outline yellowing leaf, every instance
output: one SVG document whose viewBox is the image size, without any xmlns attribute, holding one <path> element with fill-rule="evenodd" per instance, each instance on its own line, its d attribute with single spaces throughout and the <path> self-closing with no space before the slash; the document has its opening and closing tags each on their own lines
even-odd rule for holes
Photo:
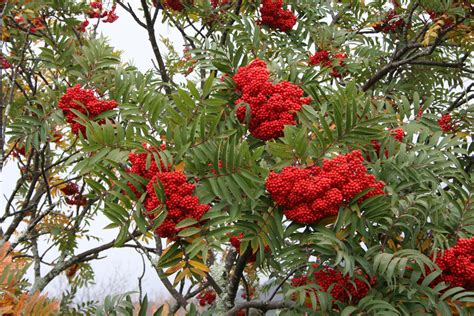
<svg viewBox="0 0 474 316">
<path fill-rule="evenodd" d="M 186 277 L 186 271 L 190 271 L 187 269 L 180 271 L 174 280 L 174 285 L 176 285 L 182 280 Z"/>
<path fill-rule="evenodd" d="M 321 225 L 326 226 L 330 224 L 332 224 L 336 221 L 337 217 L 338 216 L 331 216 L 323 218 L 322 219 L 317 221 L 317 224 Z"/>
<path fill-rule="evenodd" d="M 345 239 L 346 231 L 348 229 L 342 229 L 340 230 L 336 233 L 336 237 L 340 240 L 345 240 L 346 238 Z"/>
<path fill-rule="evenodd" d="M 186 262 L 184 261 L 182 261 L 180 262 L 174 266 L 169 268 L 165 271 L 164 272 L 165 274 L 170 275 L 181 269 L 185 266 Z"/>
<path fill-rule="evenodd" d="M 210 272 L 209 267 L 208 267 L 204 264 L 200 262 L 192 260 L 190 260 L 189 263 L 192 266 L 200 270 L 206 272 Z"/>
<path fill-rule="evenodd" d="M 427 46 L 438 37 L 438 32 L 441 28 L 444 23 L 445 22 L 439 21 L 436 22 L 425 34 L 422 44 L 425 46 Z"/>
<path fill-rule="evenodd" d="M 200 17 L 198 15 L 194 14 L 188 14 L 188 17 L 192 20 L 196 22 L 199 21 Z"/>
<path fill-rule="evenodd" d="M 192 273 L 193 271 L 196 275 L 197 274 L 202 277 L 204 278 L 208 275 L 205 272 L 198 269 L 192 268 L 190 268 Z"/>
<path fill-rule="evenodd" d="M 185 168 L 185 163 L 184 161 L 180 163 L 175 166 L 175 170 L 178 171 L 179 171 L 183 172 Z"/>
<path fill-rule="evenodd" d="M 388 247 L 392 250 L 395 251 L 397 251 L 397 247 L 392 239 L 390 239 L 387 243 Z"/>
<path fill-rule="evenodd" d="M 431 239 L 429 238 L 425 240 L 424 241 L 421 245 L 421 247 L 420 251 L 423 252 L 429 249 L 430 247 L 431 249 Z"/>
<path fill-rule="evenodd" d="M 456 133 L 457 136 L 461 138 L 466 138 L 471 135 L 467 134 L 469 133 L 461 132 L 460 131 Z"/>
<path fill-rule="evenodd" d="M 64 189 L 67 185 L 67 183 L 62 179 L 55 175 L 54 175 L 50 177 L 49 177 L 48 181 L 50 186 L 51 186 L 51 194 L 53 197 L 57 197 L 61 190 L 62 189 Z"/>
</svg>

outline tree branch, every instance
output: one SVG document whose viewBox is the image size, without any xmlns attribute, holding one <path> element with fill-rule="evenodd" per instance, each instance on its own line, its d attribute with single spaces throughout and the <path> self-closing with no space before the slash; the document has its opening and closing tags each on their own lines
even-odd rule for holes
<svg viewBox="0 0 474 316">
<path fill-rule="evenodd" d="M 58 262 L 54 268 L 49 271 L 46 275 L 39 280 L 35 281 L 29 293 L 34 293 L 37 291 L 41 291 L 56 277 L 61 273 L 71 266 L 76 263 L 85 262 L 97 258 L 100 253 L 115 246 L 116 239 L 112 241 L 97 247 L 90 249 L 79 254 L 73 256 L 67 260 L 62 259 Z M 125 243 L 143 234 L 139 231 L 137 231 L 127 237 L 124 242 Z"/>
<path fill-rule="evenodd" d="M 141 0 L 143 10 L 146 23 L 146 28 L 153 51 L 159 67 L 161 77 L 163 82 L 169 84 L 171 80 L 168 74 L 163 58 L 159 48 L 157 40 L 155 35 L 154 24 L 153 18 L 151 17 L 147 2 L 146 0 Z M 171 94 L 171 88 L 167 85 L 165 85 L 164 88 L 167 94 Z"/>
<path fill-rule="evenodd" d="M 248 246 L 246 251 L 241 255 L 237 261 L 234 271 L 229 281 L 228 292 L 228 301 L 232 307 L 234 304 L 235 299 L 243 272 L 247 263 L 248 259 L 251 255 L 252 254 L 252 250 L 250 246 Z"/>
<path fill-rule="evenodd" d="M 412 42 L 408 44 L 399 52 L 394 54 L 392 61 L 386 65 L 381 69 L 374 74 L 362 87 L 362 91 L 367 91 L 392 70 L 397 68 L 402 65 L 411 63 L 417 60 L 418 58 L 431 55 L 434 51 L 441 43 L 444 39 L 444 35 L 453 28 L 462 23 L 463 19 L 441 31 L 433 44 L 426 47 L 424 50 L 404 59 L 401 59 L 406 53 L 410 53 L 410 50 L 420 48 L 424 46 L 420 43 Z"/>
</svg>

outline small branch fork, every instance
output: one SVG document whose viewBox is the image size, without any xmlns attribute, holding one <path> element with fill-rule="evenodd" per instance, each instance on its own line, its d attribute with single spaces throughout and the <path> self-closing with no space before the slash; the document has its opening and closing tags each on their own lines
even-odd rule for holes
<svg viewBox="0 0 474 316">
<path fill-rule="evenodd" d="M 366 82 L 361 88 L 364 92 L 369 90 L 378 82 L 388 74 L 401 66 L 409 64 L 414 65 L 422 65 L 438 67 L 458 68 L 465 71 L 470 72 L 470 71 L 463 68 L 465 62 L 469 56 L 468 52 L 461 58 L 459 62 L 455 63 L 442 62 L 425 60 L 420 60 L 421 57 L 430 56 L 443 42 L 447 33 L 462 23 L 465 19 L 461 19 L 452 25 L 440 31 L 434 43 L 425 47 L 418 42 L 428 30 L 428 26 L 424 27 L 413 40 L 401 46 L 397 47 L 390 62 L 384 66 L 379 70 L 370 78 Z M 412 18 L 415 10 L 418 6 L 416 2 L 409 12 L 408 20 L 407 24 L 411 23 Z M 404 33 L 406 39 L 407 28 L 405 26 Z M 422 50 L 417 52 L 419 48 L 423 48 Z"/>
</svg>

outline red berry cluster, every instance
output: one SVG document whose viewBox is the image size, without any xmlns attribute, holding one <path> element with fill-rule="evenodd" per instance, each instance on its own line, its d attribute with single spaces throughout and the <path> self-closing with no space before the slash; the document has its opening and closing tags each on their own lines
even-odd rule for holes
<svg viewBox="0 0 474 316">
<path fill-rule="evenodd" d="M 7 69 L 11 68 L 11 64 L 8 61 L 3 54 L 0 54 L 0 69 Z"/>
<path fill-rule="evenodd" d="M 371 140 L 371 142 L 373 149 L 377 154 L 377 155 L 380 159 L 381 143 L 377 140 Z M 388 149 L 385 149 L 384 154 L 387 159 L 388 157 Z M 366 159 L 370 162 L 370 157 L 367 153 Z"/>
<path fill-rule="evenodd" d="M 150 146 L 147 144 L 143 144 L 143 152 L 131 152 L 129 155 L 129 159 L 131 166 L 128 170 L 129 173 L 133 173 L 141 176 L 149 180 L 153 178 L 155 174 L 165 171 L 169 171 L 171 166 L 166 166 L 160 159 L 160 168 L 156 163 L 153 153 L 158 153 L 159 150 Z M 166 145 L 161 143 L 160 150 L 166 150 Z M 150 155 L 150 163 L 147 169 L 147 159 Z M 133 191 L 134 190 L 137 195 L 138 193 L 134 187 L 130 185 Z"/>
<path fill-rule="evenodd" d="M 441 128 L 443 132 L 449 132 L 454 130 L 454 124 L 452 120 L 452 116 L 449 114 L 444 114 L 446 115 L 442 115 L 442 117 L 438 120 L 438 124 L 440 128 Z"/>
<path fill-rule="evenodd" d="M 332 65 L 332 61 L 331 60 L 329 51 L 325 50 L 317 50 L 314 55 L 310 55 L 309 65 L 323 65 L 328 67 Z"/>
<path fill-rule="evenodd" d="M 203 290 L 198 294 L 197 298 L 199 301 L 200 306 L 210 305 L 213 304 L 216 298 L 216 292 L 212 290 Z"/>
<path fill-rule="evenodd" d="M 312 99 L 303 97 L 304 91 L 297 86 L 287 81 L 283 81 L 279 83 L 275 84 L 270 81 L 270 74 L 264 61 L 257 59 L 248 65 L 240 68 L 237 73 L 233 78 L 237 86 L 237 91 L 242 96 L 234 102 L 237 105 L 241 103 L 248 103 L 250 108 L 250 115 L 249 132 L 256 138 L 263 140 L 269 140 L 283 136 L 283 130 L 285 125 L 296 125 L 296 114 L 301 108 L 303 104 L 309 104 Z M 245 122 L 247 107 L 242 105 L 237 110 L 237 117 L 241 123 Z"/>
<path fill-rule="evenodd" d="M 436 258 L 435 262 L 442 271 L 441 276 L 436 280 L 440 282 L 444 281 L 451 287 L 462 287 L 470 291 L 474 291 L 474 236 L 469 239 L 460 239 L 456 245 L 449 249 L 445 250 L 442 256 Z"/>
<path fill-rule="evenodd" d="M 390 135 L 394 137 L 398 142 L 402 142 L 405 135 L 403 128 L 396 128 L 398 129 L 393 129 L 390 131 Z"/>
<path fill-rule="evenodd" d="M 367 281 L 362 280 L 359 278 L 350 279 L 349 275 L 344 276 L 340 271 L 330 267 L 324 267 L 320 270 L 315 272 L 309 276 L 303 275 L 294 277 L 291 281 L 291 285 L 295 287 L 310 284 L 318 284 L 325 293 L 331 286 L 332 288 L 329 293 L 334 299 L 335 301 L 339 301 L 343 303 L 350 303 L 348 302 L 356 303 L 366 296 L 369 290 L 369 286 L 366 282 L 370 283 L 370 285 L 374 285 L 376 280 L 375 278 L 369 280 L 368 276 L 363 274 L 362 270 L 357 270 L 356 273 L 366 279 Z"/>
<path fill-rule="evenodd" d="M 286 32 L 292 29 L 296 23 L 297 19 L 295 15 L 289 10 L 283 9 L 283 0 L 262 0 L 262 6 L 260 9 L 261 18 L 257 22 L 258 24 L 265 25 L 271 28 L 282 32 Z"/>
<path fill-rule="evenodd" d="M 344 53 L 339 53 L 332 55 L 326 50 L 320 50 L 314 53 L 316 54 L 310 56 L 309 64 L 314 66 L 319 65 L 328 68 L 332 68 L 331 75 L 336 78 L 340 78 L 344 75 L 339 72 L 340 68 L 346 66 L 344 61 L 348 56 Z"/>
<path fill-rule="evenodd" d="M 395 10 L 391 10 L 385 14 L 385 18 L 381 21 L 377 23 L 373 26 L 374 30 L 378 32 L 391 33 L 395 33 L 401 31 L 402 31 L 406 24 L 404 18 L 397 14 Z"/>
<path fill-rule="evenodd" d="M 83 206 L 87 204 L 87 199 L 81 195 L 76 195 L 71 198 L 67 198 L 65 199 L 66 203 L 70 205 L 74 205 Z"/>
<path fill-rule="evenodd" d="M 99 18 L 97 19 L 104 18 L 101 22 L 108 23 L 113 23 L 119 18 L 115 11 L 116 11 L 116 6 L 115 4 L 113 5 L 111 10 L 105 10 L 103 9 L 103 5 L 101 0 L 97 0 L 99 1 L 94 1 L 90 3 L 90 9 L 87 13 L 90 19 L 91 18 Z"/>
<path fill-rule="evenodd" d="M 193 59 L 188 47 L 186 47 L 183 51 L 183 58 L 178 62 L 177 66 L 180 68 L 184 68 L 187 66 L 188 66 L 185 72 L 184 73 L 185 76 L 187 76 L 192 73 L 192 72 L 194 69 L 194 65 L 197 61 L 194 59 Z"/>
<path fill-rule="evenodd" d="M 160 172 L 155 175 L 148 184 L 146 188 L 148 194 L 145 200 L 144 205 L 148 215 L 152 220 L 157 216 L 152 211 L 164 205 L 155 192 L 155 186 L 159 180 L 164 189 L 166 199 L 165 204 L 168 212 L 166 218 L 162 224 L 158 227 L 156 232 L 158 236 L 172 238 L 177 231 L 176 224 L 187 218 L 192 218 L 199 220 L 209 210 L 210 206 L 206 204 L 200 204 L 198 197 L 193 196 L 195 185 L 187 182 L 186 176 L 183 173 L 174 171 L 168 172 Z"/>
<path fill-rule="evenodd" d="M 64 195 L 69 196 L 79 194 L 79 187 L 76 183 L 70 182 L 66 184 L 66 186 L 60 189 Z"/>
<path fill-rule="evenodd" d="M 66 196 L 67 196 L 65 200 L 67 204 L 72 205 L 77 205 L 82 206 L 87 204 L 87 200 L 80 192 L 79 187 L 76 183 L 70 182 L 66 184 L 66 186 L 60 189 L 62 193 Z"/>
<path fill-rule="evenodd" d="M 186 176 L 182 172 L 174 171 L 169 171 L 169 166 L 166 169 L 164 165 L 160 160 L 161 170 L 160 171 L 153 157 L 147 170 L 147 153 L 130 153 L 129 158 L 132 165 L 127 172 L 137 174 L 149 180 L 146 189 L 147 195 L 144 202 L 144 206 L 148 217 L 153 220 L 157 217 L 156 209 L 166 206 L 167 212 L 167 216 L 162 224 L 156 230 L 157 235 L 164 238 L 173 238 L 178 231 L 176 224 L 187 218 L 192 218 L 199 220 L 209 210 L 210 206 L 206 204 L 200 204 L 198 197 L 193 196 L 195 185 L 187 182 Z M 165 197 L 165 201 L 161 201 L 154 190 L 159 182 L 163 188 Z M 136 194 L 139 192 L 129 182 L 129 185 Z M 146 148 L 151 151 L 157 151 L 156 149 L 152 149 Z"/>
<path fill-rule="evenodd" d="M 375 176 L 368 174 L 366 168 L 363 164 L 364 159 L 360 151 L 354 151 L 345 155 L 339 155 L 331 159 L 324 159 L 321 167 L 314 166 L 305 168 L 291 167 L 285 167 L 279 174 L 271 172 L 266 183 L 266 188 L 275 202 L 284 208 L 284 213 L 287 218 L 300 224 L 311 224 L 323 218 L 337 215 L 340 207 L 351 200 L 358 194 L 367 189 L 372 189 L 359 199 L 359 203 L 370 196 L 383 195 L 384 183 L 376 180 Z"/>
<path fill-rule="evenodd" d="M 71 110 L 75 110 L 87 116 L 92 120 L 97 116 L 102 113 L 117 107 L 117 102 L 113 100 L 108 101 L 104 100 L 99 100 L 95 95 L 94 91 L 87 89 L 83 89 L 79 83 L 75 86 L 67 89 L 66 93 L 61 98 L 58 105 L 66 117 L 66 121 L 71 124 L 71 129 L 74 134 L 79 134 L 80 131 L 85 136 L 85 126 L 76 121 L 77 117 Z"/>
</svg>

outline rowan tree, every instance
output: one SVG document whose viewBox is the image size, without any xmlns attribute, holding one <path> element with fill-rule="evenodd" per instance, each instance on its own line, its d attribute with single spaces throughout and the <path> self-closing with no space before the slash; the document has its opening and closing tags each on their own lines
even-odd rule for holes
<svg viewBox="0 0 474 316">
<path fill-rule="evenodd" d="M 160 0 L 146 1 L 2 0 L 0 4 L 2 17 L 0 167 L 17 165 L 22 175 L 17 179 L 2 179 L 3 185 L 14 185 L 0 218 L 2 229 L 2 306 L 4 313 L 26 314 L 41 305 L 47 314 L 96 315 L 133 314 L 134 308 L 127 294 L 106 301 L 101 305 L 91 301 L 75 307 L 71 302 L 78 289 L 92 283 L 95 274 L 89 263 L 113 247 L 131 247 L 151 261 L 157 277 L 175 300 L 173 305 L 162 305 L 154 314 L 225 315 L 259 315 L 275 309 L 282 315 L 468 315 L 472 309 L 474 285 L 473 129 L 472 2 L 457 0 L 326 0 Z M 129 15 L 149 38 L 148 46 L 153 52 L 153 68 L 143 72 L 122 60 L 121 55 L 100 34 L 103 23 L 113 23 L 124 15 Z M 120 230 L 116 239 L 86 250 L 78 248 L 78 239 L 101 237 L 89 234 L 88 227 L 102 213 L 111 221 L 107 227 Z M 40 294 L 47 285 L 64 273 L 72 288 L 53 303 Z M 34 279 L 24 283 L 10 276 L 13 267 L 29 267 L 34 271 Z M 163 36 L 162 25 L 167 25 L 182 35 L 183 48 Z M 141 314 L 145 314 L 148 304 L 145 293 L 139 293 Z M 48 240 L 48 249 L 39 249 L 38 240 Z M 54 250 L 59 256 L 50 262 L 44 259 Z"/>
</svg>

